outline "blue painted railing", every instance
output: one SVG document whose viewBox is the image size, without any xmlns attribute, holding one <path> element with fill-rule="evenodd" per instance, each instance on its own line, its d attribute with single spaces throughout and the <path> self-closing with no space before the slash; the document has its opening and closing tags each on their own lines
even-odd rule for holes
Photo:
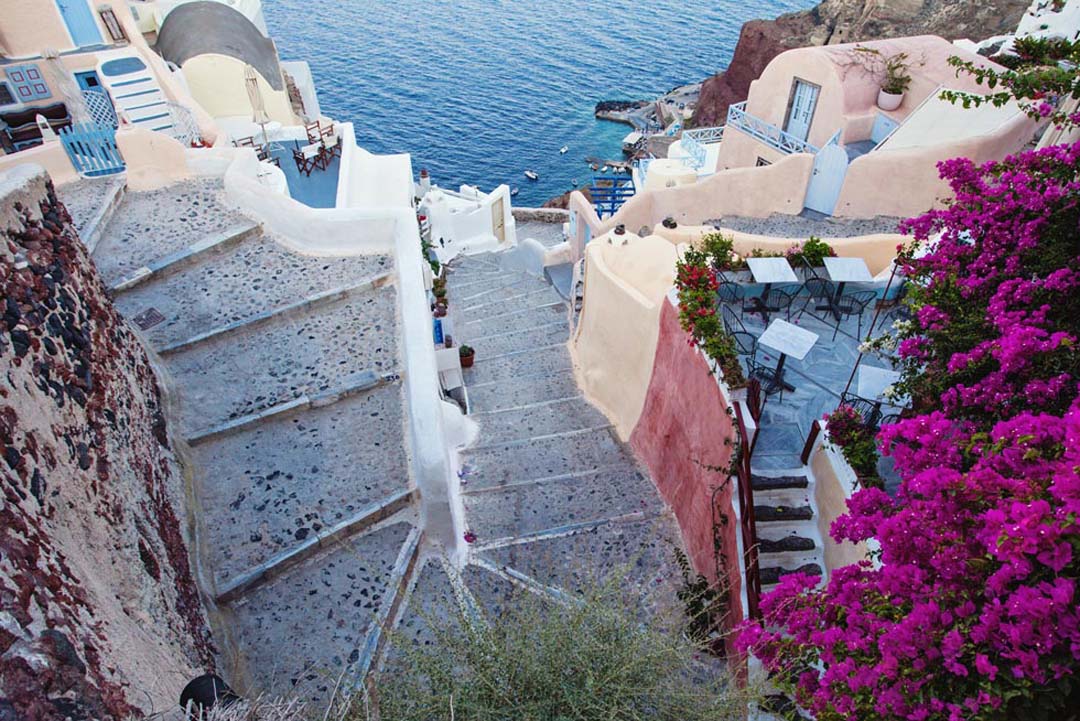
<svg viewBox="0 0 1080 721">
<path fill-rule="evenodd" d="M 685 130 L 682 134 L 680 142 L 683 150 L 687 154 L 686 163 L 698 171 L 706 164 L 707 152 L 705 145 L 717 143 L 722 140 L 724 128 L 720 126 L 718 127 L 702 128 L 690 130 Z"/>
<path fill-rule="evenodd" d="M 60 131 L 60 139 L 76 171 L 85 177 L 94 177 L 114 174 L 124 171 L 126 166 L 116 144 L 114 129 L 92 123 L 76 123 Z"/>
<path fill-rule="evenodd" d="M 728 112 L 727 127 L 733 127 L 767 144 L 777 150 L 785 154 L 800 153 L 816 154 L 819 148 L 784 131 L 780 128 L 746 112 L 746 101 L 731 105 Z"/>
<path fill-rule="evenodd" d="M 620 175 L 606 177 L 600 176 L 595 177 L 590 192 L 593 204 L 599 217 L 602 218 L 613 215 L 617 212 L 622 205 L 636 193 L 634 182 L 632 177 Z"/>
</svg>

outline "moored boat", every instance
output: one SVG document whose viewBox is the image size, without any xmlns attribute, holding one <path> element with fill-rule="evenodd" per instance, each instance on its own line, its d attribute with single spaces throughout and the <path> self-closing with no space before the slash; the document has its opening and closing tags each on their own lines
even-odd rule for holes
<svg viewBox="0 0 1080 721">
<path fill-rule="evenodd" d="M 535 171 L 531 170 L 525 170 L 524 175 L 531 181 L 538 181 L 539 175 Z"/>
</svg>

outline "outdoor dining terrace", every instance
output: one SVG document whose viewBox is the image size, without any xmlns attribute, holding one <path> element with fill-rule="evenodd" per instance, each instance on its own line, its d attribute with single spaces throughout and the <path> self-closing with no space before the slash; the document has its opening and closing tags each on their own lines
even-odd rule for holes
<svg viewBox="0 0 1080 721">
<path fill-rule="evenodd" d="M 254 148 L 261 162 L 279 168 L 285 177 L 290 197 L 312 208 L 335 208 L 343 143 L 339 126 L 329 121 L 316 121 L 304 126 L 304 136 L 290 139 L 280 138 L 275 134 L 274 138 L 250 136 L 238 138 L 233 141 L 234 146 Z"/>
<path fill-rule="evenodd" d="M 754 465 L 762 470 L 791 468 L 814 424 L 842 409 L 845 419 L 856 427 L 864 457 L 853 458 L 856 473 L 894 490 L 896 481 L 889 458 L 879 458 L 871 442 L 878 427 L 896 421 L 908 403 L 893 390 L 900 377 L 892 362 L 888 344 L 866 342 L 890 331 L 894 321 L 905 319 L 906 307 L 901 302 L 905 280 L 899 275 L 876 281 L 862 259 L 831 257 L 827 244 L 813 239 L 786 256 L 734 258 L 719 238 L 703 244 L 715 278 L 715 310 L 720 328 L 731 340 L 743 376 L 759 380 L 767 400 L 754 453 Z"/>
</svg>

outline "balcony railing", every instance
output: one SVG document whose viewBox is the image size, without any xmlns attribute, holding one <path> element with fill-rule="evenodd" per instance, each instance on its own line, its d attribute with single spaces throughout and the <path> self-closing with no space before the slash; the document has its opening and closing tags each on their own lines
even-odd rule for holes
<svg viewBox="0 0 1080 721">
<path fill-rule="evenodd" d="M 746 101 L 731 105 L 728 112 L 727 126 L 733 127 L 765 143 L 771 147 L 785 154 L 800 153 L 816 154 L 819 148 L 784 131 L 780 128 L 746 112 Z"/>
<path fill-rule="evenodd" d="M 680 141 L 683 151 L 687 154 L 686 162 L 696 170 L 700 170 L 705 164 L 707 155 L 705 145 L 722 141 L 724 127 L 716 127 L 687 130 L 683 132 Z"/>
</svg>

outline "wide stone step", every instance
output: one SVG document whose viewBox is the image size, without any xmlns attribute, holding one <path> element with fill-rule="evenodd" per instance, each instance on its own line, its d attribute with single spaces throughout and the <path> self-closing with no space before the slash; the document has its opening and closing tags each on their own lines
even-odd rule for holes
<svg viewBox="0 0 1080 721">
<path fill-rule="evenodd" d="M 561 370 L 550 374 L 528 375 L 480 384 L 471 383 L 468 387 L 469 400 L 474 413 L 517 407 L 552 399 L 565 398 L 581 394 L 571 372 Z"/>
<path fill-rule="evenodd" d="M 404 442 L 401 384 L 393 384 L 330 405 L 279 417 L 244 431 L 193 446 L 192 451 L 195 484 L 204 522 L 207 553 L 219 585 L 276 555 L 318 535 L 396 493 L 410 489 Z"/>
<path fill-rule="evenodd" d="M 493 282 L 476 285 L 470 285 L 459 290 L 450 284 L 448 294 L 450 302 L 458 307 L 467 307 L 494 302 L 503 302 L 507 298 L 519 296 L 524 293 L 550 287 L 545 281 L 523 274 L 515 274 L 494 280 Z"/>
<path fill-rule="evenodd" d="M 146 283 L 118 296 L 115 304 L 127 318 L 133 319 L 154 310 L 164 320 L 143 330 L 154 345 L 160 347 L 181 341 L 211 329 L 246 320 L 266 311 L 288 305 L 331 289 L 351 286 L 392 271 L 393 263 L 389 256 L 360 256 L 345 258 L 327 258 L 297 255 L 265 236 L 257 236 L 226 250 L 211 254 L 193 265 L 167 277 Z"/>
<path fill-rule="evenodd" d="M 286 317 L 262 324 L 251 330 L 219 337 L 168 356 L 166 362 L 180 392 L 183 427 L 188 434 L 295 399 L 344 385 L 349 378 L 364 372 L 389 373 L 395 371 L 397 360 L 397 335 L 394 320 L 396 313 L 395 290 L 389 287 L 342 300 L 298 317 Z"/>
<path fill-rule="evenodd" d="M 755 504 L 754 508 L 755 520 L 757 523 L 780 522 L 785 522 L 795 520 L 800 520 L 805 521 L 813 519 L 813 512 L 810 506 L 780 506 L 758 505 Z"/>
<path fill-rule="evenodd" d="M 483 446 L 467 450 L 465 454 L 465 479 L 470 488 L 482 488 L 514 482 L 600 469 L 618 464 L 633 464 L 630 454 L 615 439 L 607 425 L 599 428 Z"/>
<path fill-rule="evenodd" d="M 471 530 L 478 534 L 480 544 L 502 537 L 515 537 L 603 517 L 619 516 L 639 512 L 656 513 L 662 509 L 662 504 L 649 479 L 631 465 L 596 470 L 585 474 L 466 494 L 464 501 Z"/>
<path fill-rule="evenodd" d="M 472 419 L 480 425 L 481 440 L 487 444 L 509 441 L 522 438 L 546 435 L 585 428 L 595 428 L 607 424 L 607 419 L 581 396 L 572 396 L 567 398 L 547 400 L 499 411 L 474 414 Z"/>
<path fill-rule="evenodd" d="M 569 326 L 564 317 L 541 325 L 509 331 L 504 331 L 482 336 L 459 338 L 458 343 L 466 343 L 474 347 L 478 355 L 497 356 L 519 351 L 525 351 L 539 347 L 543 347 L 566 342 L 569 338 Z"/>
<path fill-rule="evenodd" d="M 754 491 L 762 491 L 784 489 L 803 489 L 808 488 L 809 484 L 808 476 L 802 475 L 764 476 L 752 473 L 751 480 L 752 487 Z"/>
<path fill-rule="evenodd" d="M 250 697 L 262 694 L 278 696 L 287 688 L 290 696 L 311 704 L 311 708 L 324 708 L 338 678 L 350 668 L 357 669 L 369 634 L 385 604 L 392 603 L 396 587 L 395 566 L 411 527 L 399 522 L 342 543 L 340 547 L 297 568 L 277 580 L 252 592 L 231 609 L 233 637 L 237 651 L 250 677 Z"/>
<path fill-rule="evenodd" d="M 761 567 L 760 572 L 760 577 L 762 585 L 772 585 L 778 583 L 782 576 L 788 575 L 794 573 L 802 573 L 821 576 L 824 573 L 819 565 L 815 563 L 807 563 L 797 568 L 791 569 L 787 569 L 777 566 Z"/>
<path fill-rule="evenodd" d="M 546 375 L 562 372 L 572 375 L 572 362 L 564 341 L 543 347 L 537 346 L 496 356 L 478 351 L 473 367 L 463 370 L 467 386 L 498 381 L 513 381 L 518 378 L 539 375 Z"/>
<path fill-rule="evenodd" d="M 94 261 L 107 285 L 141 267 L 221 233 L 224 229 L 251 221 L 224 204 L 221 179 L 195 179 L 174 184 L 154 191 L 142 192 L 126 192 L 116 211 L 103 231 L 94 253 Z"/>
</svg>

